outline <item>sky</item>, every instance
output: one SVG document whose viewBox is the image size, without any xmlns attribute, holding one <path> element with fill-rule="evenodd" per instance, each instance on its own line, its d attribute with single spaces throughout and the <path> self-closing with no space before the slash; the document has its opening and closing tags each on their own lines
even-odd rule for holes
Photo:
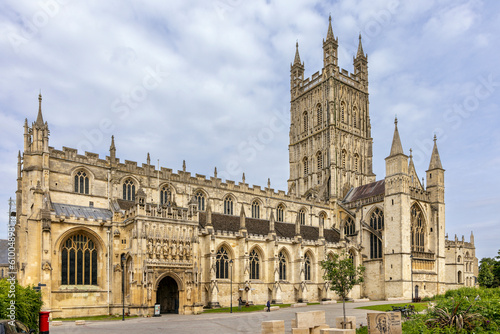
<svg viewBox="0 0 500 334">
<path fill-rule="evenodd" d="M 29 124 L 36 120 L 39 92 L 43 95 L 42 110 L 50 130 L 50 146 L 61 150 L 63 146 L 100 154 L 101 159 L 109 155 L 110 137 L 114 134 L 118 158 L 145 164 L 148 151 L 152 162 L 177 171 L 185 159 L 188 172 L 211 176 L 217 166 L 219 178 L 240 181 L 244 171 L 247 183 L 265 187 L 269 178 L 274 189 L 286 190 L 289 175 L 288 158 L 290 87 L 290 65 L 293 60 L 297 40 L 306 78 L 323 68 L 322 40 L 326 37 L 330 13 L 334 35 L 339 41 L 339 66 L 352 73 L 359 33 L 368 59 L 371 128 L 374 145 L 373 166 L 378 180 L 385 177 L 385 158 L 389 155 L 396 114 L 403 148 L 408 155 L 411 147 L 418 176 L 424 177 L 429 164 L 435 134 L 445 174 L 446 230 L 450 238 L 474 235 L 478 258 L 495 256 L 500 247 L 500 219 L 495 208 L 499 204 L 500 124 L 500 68 L 498 64 L 500 49 L 500 1 L 427 0 L 265 1 L 222 0 L 144 1 L 5 0 L 0 3 L 0 206 L 1 219 L 0 238 L 6 238 L 9 196 L 15 198 L 18 151 L 23 149 L 23 123 L 27 117 Z"/>
</svg>

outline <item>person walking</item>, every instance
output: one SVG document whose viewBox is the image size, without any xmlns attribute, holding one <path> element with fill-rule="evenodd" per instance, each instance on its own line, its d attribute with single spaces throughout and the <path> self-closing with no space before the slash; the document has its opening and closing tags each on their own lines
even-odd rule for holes
<svg viewBox="0 0 500 334">
<path fill-rule="evenodd" d="M 241 311 L 241 308 L 243 304 L 243 299 L 242 301 L 241 295 L 238 299 L 238 310 Z"/>
<path fill-rule="evenodd" d="M 267 312 L 271 312 L 270 311 L 271 304 L 269 300 L 268 300 L 266 305 L 267 307 Z"/>
</svg>

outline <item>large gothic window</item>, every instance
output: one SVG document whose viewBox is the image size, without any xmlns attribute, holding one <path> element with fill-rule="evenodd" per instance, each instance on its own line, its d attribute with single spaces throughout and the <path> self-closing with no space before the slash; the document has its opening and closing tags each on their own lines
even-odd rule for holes
<svg viewBox="0 0 500 334">
<path fill-rule="evenodd" d="M 124 200 L 133 201 L 135 200 L 135 186 L 134 182 L 130 179 L 127 179 L 123 184 L 123 198 Z"/>
<path fill-rule="evenodd" d="M 418 205 L 414 204 L 411 208 L 411 241 L 412 251 L 421 252 L 425 252 L 425 225 L 422 212 L 418 206 Z"/>
<path fill-rule="evenodd" d="M 252 218 L 260 219 L 260 205 L 258 201 L 256 200 L 255 199 L 252 203 Z"/>
<path fill-rule="evenodd" d="M 227 196 L 224 200 L 224 214 L 229 215 L 233 215 L 233 200 L 231 196 Z"/>
<path fill-rule="evenodd" d="M 380 238 L 376 235 L 370 232 L 370 258 L 373 259 L 378 258 L 382 258 L 382 242 Z M 373 211 L 370 217 L 370 227 L 377 231 L 382 231 L 384 227 L 384 219 L 383 212 L 378 208 Z"/>
<path fill-rule="evenodd" d="M 350 217 L 349 216 L 346 220 L 344 228 L 344 233 L 347 237 L 348 236 L 355 234 L 355 225 L 353 219 Z"/>
<path fill-rule="evenodd" d="M 74 191 L 77 193 L 85 194 L 89 194 L 89 178 L 86 173 L 85 171 L 79 171 L 75 174 L 74 179 Z"/>
<path fill-rule="evenodd" d="M 71 236 L 62 244 L 61 257 L 62 261 L 61 266 L 61 285 L 97 285 L 98 264 L 97 257 L 97 249 L 93 240 L 84 234 L 78 234 Z"/>
<path fill-rule="evenodd" d="M 279 280 L 286 280 L 287 278 L 286 269 L 287 271 L 287 259 L 286 255 L 282 252 L 280 252 L 278 257 L 279 263 Z"/>
<path fill-rule="evenodd" d="M 259 279 L 260 277 L 260 261 L 258 253 L 254 250 L 252 250 L 249 257 L 250 267 L 250 279 Z"/>
<path fill-rule="evenodd" d="M 228 274 L 229 272 L 229 258 L 227 250 L 223 247 L 220 247 L 217 252 L 216 259 L 216 278 L 219 279 L 226 279 L 230 276 Z"/>
<path fill-rule="evenodd" d="M 305 271 L 304 275 L 304 279 L 307 281 L 311 280 L 311 271 L 312 263 L 311 258 L 309 254 L 306 254 L 304 258 L 304 271 Z"/>
<path fill-rule="evenodd" d="M 306 213 L 305 208 L 304 210 L 303 208 L 299 210 L 299 219 L 300 225 L 305 225 L 306 221 Z"/>
<path fill-rule="evenodd" d="M 321 105 L 318 104 L 317 109 L 317 124 L 320 125 L 322 123 L 323 119 L 323 114 Z"/>
<path fill-rule="evenodd" d="M 167 205 L 171 205 L 172 199 L 172 192 L 169 186 L 165 186 L 161 188 L 160 195 L 160 203 L 161 205 L 165 204 Z"/>
<path fill-rule="evenodd" d="M 205 209 L 205 196 L 202 191 L 198 191 L 195 196 L 198 204 L 198 211 L 204 211 Z"/>
<path fill-rule="evenodd" d="M 285 221 L 284 220 L 284 206 L 281 204 L 279 204 L 276 210 L 276 221 L 281 222 Z"/>
</svg>

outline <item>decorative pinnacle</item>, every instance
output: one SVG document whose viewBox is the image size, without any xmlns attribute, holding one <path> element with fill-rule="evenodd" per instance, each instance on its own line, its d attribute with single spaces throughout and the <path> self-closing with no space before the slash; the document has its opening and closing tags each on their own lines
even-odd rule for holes
<svg viewBox="0 0 500 334">
<path fill-rule="evenodd" d="M 433 141 L 436 142 L 437 141 L 437 137 L 435 133 L 434 136 L 434 137 Z"/>
<path fill-rule="evenodd" d="M 298 39 L 296 42 L 296 52 L 294 60 L 294 66 L 295 64 L 299 64 L 301 63 L 300 58 L 298 47 Z"/>
</svg>

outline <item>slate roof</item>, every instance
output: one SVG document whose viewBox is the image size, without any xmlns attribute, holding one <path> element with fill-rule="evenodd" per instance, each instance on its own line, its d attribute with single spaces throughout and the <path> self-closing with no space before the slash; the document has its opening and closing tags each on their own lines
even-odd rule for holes
<svg viewBox="0 0 500 334">
<path fill-rule="evenodd" d="M 135 203 L 133 201 L 129 201 L 121 199 L 117 199 L 116 202 L 118 205 L 120 209 L 124 210 L 128 210 L 133 207 Z"/>
<path fill-rule="evenodd" d="M 350 191 L 344 199 L 343 202 L 346 203 L 352 202 L 361 199 L 376 196 L 385 193 L 385 180 L 381 180 L 361 186 L 355 188 Z"/>
<path fill-rule="evenodd" d="M 113 214 L 110 210 L 106 209 L 91 207 L 73 205 L 57 203 L 51 203 L 55 211 L 56 215 L 69 216 L 73 215 L 78 218 L 82 217 L 87 219 L 92 216 L 95 219 L 101 219 L 106 220 L 112 218 Z"/>
<path fill-rule="evenodd" d="M 240 222 L 240 216 L 225 215 L 216 213 L 212 213 L 212 224 L 215 230 L 232 232 L 236 232 L 239 230 Z M 249 218 L 246 218 L 245 222 L 248 233 L 258 235 L 267 235 L 269 232 L 269 220 Z M 292 238 L 295 236 L 295 224 L 282 222 L 275 222 L 275 229 L 277 237 Z M 318 240 L 319 236 L 319 228 L 313 226 L 301 225 L 301 235 L 304 240 Z M 338 231 L 325 229 L 324 232 L 325 238 L 327 242 L 338 242 L 340 238 Z M 206 212 L 200 212 L 200 219 L 199 224 L 203 229 L 206 225 Z"/>
<path fill-rule="evenodd" d="M 0 239 L 0 265 L 3 265 L 8 264 L 8 240 L 6 239 Z"/>
</svg>

